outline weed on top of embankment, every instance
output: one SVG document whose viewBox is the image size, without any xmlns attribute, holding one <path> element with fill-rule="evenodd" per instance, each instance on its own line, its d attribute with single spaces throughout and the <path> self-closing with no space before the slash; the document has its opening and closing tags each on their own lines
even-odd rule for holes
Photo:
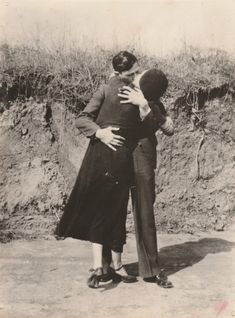
<svg viewBox="0 0 235 318">
<path fill-rule="evenodd" d="M 111 62 L 113 56 L 118 52 L 104 50 L 99 47 L 94 47 L 89 51 L 81 48 L 71 49 L 69 51 L 57 50 L 53 52 L 42 49 L 35 49 L 24 46 L 18 47 L 11 47 L 5 44 L 0 47 L 0 68 L 1 72 L 0 77 L 0 93 L 1 111 L 9 107 L 10 103 L 16 99 L 24 99 L 33 98 L 40 101 L 51 100 L 63 103 L 69 109 L 73 112 L 77 113 L 84 107 L 100 84 L 107 80 L 112 71 Z M 177 112 L 180 108 L 190 114 L 192 109 L 199 104 L 199 108 L 203 105 L 207 99 L 224 96 L 228 93 L 234 95 L 235 78 L 234 71 L 235 62 L 225 51 L 213 49 L 205 51 L 192 47 L 188 47 L 179 53 L 169 56 L 164 57 L 148 56 L 133 49 L 134 54 L 138 57 L 142 69 L 156 67 L 162 69 L 166 74 L 169 80 L 169 87 L 165 97 L 173 100 Z M 210 92 L 213 88 L 218 88 L 218 91 Z"/>
</svg>

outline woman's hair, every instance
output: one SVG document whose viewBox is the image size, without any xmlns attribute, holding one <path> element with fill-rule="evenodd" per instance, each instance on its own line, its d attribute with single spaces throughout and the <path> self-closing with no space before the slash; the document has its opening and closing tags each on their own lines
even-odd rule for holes
<svg viewBox="0 0 235 318">
<path fill-rule="evenodd" d="M 142 91 L 145 97 L 148 101 L 157 101 L 165 92 L 168 86 L 168 80 L 165 74 L 160 70 L 154 69 L 150 69 L 143 74 L 140 79 L 140 88 Z"/>
<path fill-rule="evenodd" d="M 121 51 L 116 55 L 114 56 L 112 61 L 113 69 L 118 72 L 121 73 L 121 72 L 130 70 L 135 63 L 137 62 L 137 58 L 131 53 L 127 51 Z"/>
</svg>

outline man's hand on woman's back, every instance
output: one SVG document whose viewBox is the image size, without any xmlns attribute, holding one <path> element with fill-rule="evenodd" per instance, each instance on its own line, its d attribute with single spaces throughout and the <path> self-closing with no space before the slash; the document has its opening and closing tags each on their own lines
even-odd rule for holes
<svg viewBox="0 0 235 318">
<path fill-rule="evenodd" d="M 125 139 L 125 138 L 117 134 L 113 133 L 113 131 L 117 131 L 120 129 L 117 127 L 113 127 L 109 126 L 109 127 L 101 129 L 101 128 L 97 130 L 95 135 L 99 140 L 105 144 L 110 148 L 115 151 L 117 150 L 116 147 L 122 146 Z"/>
</svg>

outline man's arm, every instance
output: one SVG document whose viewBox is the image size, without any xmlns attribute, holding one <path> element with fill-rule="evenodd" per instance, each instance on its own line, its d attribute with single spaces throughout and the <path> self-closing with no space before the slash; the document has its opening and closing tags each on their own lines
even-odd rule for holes
<svg viewBox="0 0 235 318">
<path fill-rule="evenodd" d="M 94 94 L 91 99 L 90 101 L 84 109 L 79 115 L 76 121 L 76 126 L 86 137 L 90 138 L 95 135 L 98 129 L 100 129 L 99 125 L 96 124 L 95 121 L 97 117 L 103 102 L 105 98 L 105 86 L 103 85 L 98 88 L 98 89 Z"/>
</svg>

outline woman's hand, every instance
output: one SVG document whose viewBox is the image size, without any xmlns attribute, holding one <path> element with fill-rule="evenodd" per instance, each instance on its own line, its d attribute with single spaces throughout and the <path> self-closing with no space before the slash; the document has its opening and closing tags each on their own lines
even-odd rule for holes
<svg viewBox="0 0 235 318">
<path fill-rule="evenodd" d="M 166 120 L 164 124 L 159 126 L 161 127 L 160 128 L 165 135 L 170 136 L 174 135 L 174 125 L 172 119 L 168 116 L 166 116 Z"/>
<path fill-rule="evenodd" d="M 139 107 L 140 115 L 141 120 L 145 120 L 143 119 L 148 115 L 151 110 L 148 103 L 140 89 L 136 87 L 133 90 L 132 88 L 128 86 L 124 86 L 124 87 L 120 89 L 120 93 L 118 95 L 119 97 L 124 98 L 126 99 L 119 102 L 123 104 L 128 103 L 130 103 Z"/>
<path fill-rule="evenodd" d="M 124 142 L 125 138 L 119 135 L 113 133 L 113 131 L 117 131 L 120 129 L 117 127 L 113 127 L 109 126 L 109 127 L 101 129 L 98 129 L 95 134 L 96 138 L 100 139 L 100 141 L 107 145 L 110 148 L 115 151 L 117 150 L 116 147 L 124 145 L 123 144 L 123 140 Z"/>
<path fill-rule="evenodd" d="M 148 103 L 144 96 L 142 92 L 139 88 L 135 87 L 134 89 L 128 86 L 122 86 L 124 87 L 120 89 L 120 93 L 117 95 L 120 97 L 126 99 L 119 102 L 123 104 L 126 103 L 130 103 L 140 107 L 141 108 L 145 108 Z"/>
</svg>

